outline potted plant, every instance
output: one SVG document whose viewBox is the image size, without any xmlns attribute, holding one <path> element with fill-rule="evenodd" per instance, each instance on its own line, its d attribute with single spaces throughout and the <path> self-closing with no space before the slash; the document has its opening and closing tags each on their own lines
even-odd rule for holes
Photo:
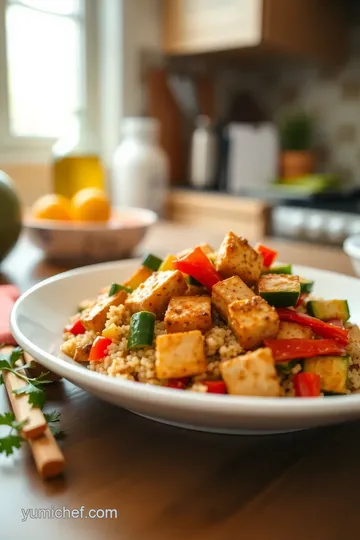
<svg viewBox="0 0 360 540">
<path fill-rule="evenodd" d="M 294 179 L 312 173 L 315 167 L 315 157 L 312 150 L 313 134 L 313 127 L 311 119 L 305 113 L 299 112 L 285 119 L 280 129 L 280 138 L 282 154 L 281 155 L 281 175 L 283 179 Z"/>
</svg>

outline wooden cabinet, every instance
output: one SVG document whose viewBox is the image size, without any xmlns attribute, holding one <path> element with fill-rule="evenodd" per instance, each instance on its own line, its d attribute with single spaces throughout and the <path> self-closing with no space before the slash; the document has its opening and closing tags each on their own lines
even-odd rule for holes
<svg viewBox="0 0 360 540">
<path fill-rule="evenodd" d="M 175 55 L 185 55 L 251 49 L 296 54 L 326 62 L 337 62 L 344 58 L 346 47 L 345 3 L 340 1 L 318 0 L 163 0 L 163 49 L 166 54 Z"/>
<path fill-rule="evenodd" d="M 256 241 L 265 236 L 267 232 L 269 215 L 269 206 L 264 202 L 259 200 L 240 197 L 236 197 L 218 193 L 213 193 L 199 192 L 188 190 L 175 189 L 170 192 L 168 203 L 167 218 L 175 222 L 194 227 L 205 228 L 210 231 L 214 231 L 226 233 L 229 229 L 237 234 L 254 241 Z"/>
</svg>

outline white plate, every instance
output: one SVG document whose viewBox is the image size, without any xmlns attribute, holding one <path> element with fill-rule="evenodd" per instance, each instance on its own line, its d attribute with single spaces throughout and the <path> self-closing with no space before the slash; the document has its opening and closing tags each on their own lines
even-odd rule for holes
<svg viewBox="0 0 360 540">
<path fill-rule="evenodd" d="M 142 384 L 104 376 L 91 371 L 59 353 L 63 328 L 69 316 L 75 312 L 76 307 L 82 299 L 92 297 L 102 287 L 113 282 L 123 282 L 139 264 L 137 260 L 101 264 L 69 271 L 46 280 L 33 287 L 17 301 L 11 315 L 11 329 L 18 343 L 48 368 L 102 399 L 145 416 L 168 423 L 209 431 L 233 433 L 246 432 L 259 433 L 303 429 L 360 418 L 360 394 L 322 399 L 298 399 L 255 398 L 188 392 Z M 326 298 L 348 298 L 353 321 L 360 322 L 360 280 L 333 273 L 300 266 L 294 268 L 294 272 L 316 281 L 315 293 Z"/>
</svg>

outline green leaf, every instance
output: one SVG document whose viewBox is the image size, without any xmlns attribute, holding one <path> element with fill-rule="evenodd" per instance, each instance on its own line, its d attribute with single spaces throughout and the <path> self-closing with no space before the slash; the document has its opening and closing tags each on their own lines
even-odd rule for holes
<svg viewBox="0 0 360 540">
<path fill-rule="evenodd" d="M 44 416 L 47 422 L 50 423 L 55 423 L 60 421 L 60 413 L 55 410 L 54 410 L 49 413 L 45 413 Z"/>
<path fill-rule="evenodd" d="M 0 359 L 0 370 L 5 369 L 10 370 L 8 369 L 12 369 L 10 363 L 9 364 L 9 359 L 7 359 L 3 356 L 1 356 Z"/>
<path fill-rule="evenodd" d="M 5 453 L 6 457 L 12 454 L 14 449 L 16 448 L 20 448 L 22 441 L 23 443 L 23 438 L 19 435 L 13 435 L 11 434 L 5 437 L 1 438 L 0 439 L 0 453 Z"/>
<path fill-rule="evenodd" d="M 21 348 L 19 347 L 14 347 L 16 348 L 12 349 L 11 353 L 9 356 L 9 362 L 12 368 L 18 367 L 16 365 L 16 363 L 23 355 L 23 352 Z"/>
<path fill-rule="evenodd" d="M 29 378 L 29 382 L 30 380 L 34 385 L 39 386 L 43 384 L 51 384 L 53 381 L 45 379 L 45 378 L 49 373 L 49 371 L 45 372 L 42 372 L 38 377 L 34 378 Z"/>
<path fill-rule="evenodd" d="M 26 386 L 12 391 L 17 395 L 28 394 L 29 398 L 29 403 L 35 407 L 39 407 L 40 409 L 43 407 L 46 398 L 44 390 L 40 388 L 36 385 L 31 382 L 29 382 Z"/>
<path fill-rule="evenodd" d="M 13 413 L 11 412 L 7 412 L 3 414 L 0 414 L 0 425 L 6 425 L 12 427 L 12 423 L 15 421 L 15 417 Z"/>
</svg>

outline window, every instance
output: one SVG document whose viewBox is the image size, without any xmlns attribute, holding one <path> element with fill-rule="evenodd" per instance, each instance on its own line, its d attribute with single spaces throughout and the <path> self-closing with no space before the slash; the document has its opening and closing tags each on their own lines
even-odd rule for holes
<svg viewBox="0 0 360 540">
<path fill-rule="evenodd" d="M 74 113 L 80 110 L 84 111 L 85 115 L 96 107 L 93 101 L 94 89 L 92 85 L 96 80 L 96 55 L 93 50 L 96 45 L 96 14 L 94 10 L 96 6 L 96 0 L 0 0 L 0 139 L 9 148 L 49 148 L 54 141 L 65 132 Z"/>
</svg>

